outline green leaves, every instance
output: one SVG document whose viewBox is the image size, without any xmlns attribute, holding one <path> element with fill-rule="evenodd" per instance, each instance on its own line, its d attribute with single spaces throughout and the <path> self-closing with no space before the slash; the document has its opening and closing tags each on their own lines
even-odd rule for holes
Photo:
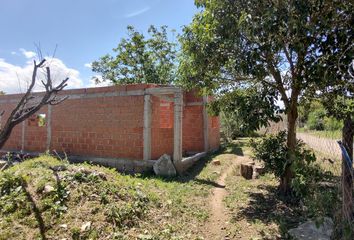
<svg viewBox="0 0 354 240">
<path fill-rule="evenodd" d="M 295 161 L 292 162 L 291 168 L 294 175 L 291 184 L 296 196 L 302 198 L 309 194 L 309 189 L 312 184 L 324 179 L 325 176 L 328 177 L 329 173 L 324 173 L 316 162 L 316 157 L 312 150 L 309 150 L 302 141 L 298 140 L 296 143 L 295 156 Z M 260 140 L 251 140 L 251 146 L 254 151 L 254 157 L 258 160 L 264 161 L 266 172 L 273 173 L 277 177 L 282 177 L 285 173 L 289 158 L 289 151 L 286 142 L 287 133 L 284 131 L 274 135 L 269 135 Z"/>
<path fill-rule="evenodd" d="M 190 87 L 196 86 L 216 90 L 221 88 L 233 86 L 236 82 L 257 83 L 265 87 L 270 87 L 281 93 L 285 106 L 295 102 L 304 97 L 308 97 L 321 86 L 325 87 L 338 85 L 338 82 L 324 80 L 332 75 L 336 76 L 336 69 L 329 66 L 336 63 L 340 55 L 347 61 L 353 48 L 348 51 L 343 47 L 353 43 L 352 15 L 349 11 L 353 9 L 353 2 L 336 0 L 332 1 L 295 1 L 291 0 L 279 1 L 241 0 L 234 1 L 218 0 L 205 1 L 201 0 L 196 0 L 195 4 L 201 9 L 201 13 L 196 14 L 191 24 L 185 28 L 181 40 L 183 57 L 181 61 L 179 72 L 180 79 L 183 85 Z"/>
<path fill-rule="evenodd" d="M 226 123 L 232 120 L 237 121 L 238 129 L 233 129 L 245 133 L 249 133 L 253 131 L 259 130 L 259 128 L 267 126 L 269 121 L 279 121 L 280 119 L 278 113 L 280 112 L 279 107 L 275 105 L 274 99 L 274 95 L 272 96 L 272 91 L 261 91 L 255 88 L 248 88 L 244 89 L 240 88 L 230 92 L 228 91 L 223 93 L 214 101 L 209 104 L 209 112 L 215 115 L 222 113 L 222 116 L 227 119 Z"/>
<path fill-rule="evenodd" d="M 135 30 L 133 26 L 127 26 L 128 37 L 121 40 L 117 47 L 112 50 L 117 54 L 114 56 L 108 54 L 100 58 L 99 60 L 92 63 L 92 70 L 102 75 L 103 81 L 109 81 L 115 84 L 150 83 L 163 84 L 169 84 L 175 81 L 176 44 L 169 41 L 167 34 L 167 27 L 163 26 L 159 29 L 153 26 L 148 29 L 149 38 L 147 38 L 141 33 Z M 95 81 L 100 81 L 97 77 Z"/>
</svg>

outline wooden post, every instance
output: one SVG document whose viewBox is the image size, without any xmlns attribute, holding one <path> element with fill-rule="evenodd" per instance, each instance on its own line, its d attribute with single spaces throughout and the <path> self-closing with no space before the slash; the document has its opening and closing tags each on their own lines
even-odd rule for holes
<svg viewBox="0 0 354 240">
<path fill-rule="evenodd" d="M 175 166 L 178 172 L 181 173 L 182 169 L 181 163 L 182 159 L 182 125 L 183 105 L 183 96 L 182 92 L 176 92 L 174 96 L 174 142 L 173 161 Z"/>
<path fill-rule="evenodd" d="M 353 165 L 348 166 L 348 162 L 343 155 L 342 160 L 342 194 L 343 198 L 342 209 L 342 217 L 345 222 L 351 223 L 353 220 L 354 209 L 353 206 Z M 354 124 L 353 120 L 349 117 L 344 120 L 344 124 L 342 134 L 342 143 L 351 159 L 353 162 L 353 138 Z"/>
<path fill-rule="evenodd" d="M 144 142 L 143 149 L 144 147 L 143 154 L 143 159 L 146 160 L 151 160 L 151 114 L 152 110 L 151 105 L 151 95 L 145 95 L 144 98 L 144 122 L 143 141 Z"/>
<path fill-rule="evenodd" d="M 204 151 L 207 152 L 209 151 L 209 126 L 208 115 L 207 110 L 208 96 L 203 96 L 203 126 L 204 144 Z"/>
</svg>

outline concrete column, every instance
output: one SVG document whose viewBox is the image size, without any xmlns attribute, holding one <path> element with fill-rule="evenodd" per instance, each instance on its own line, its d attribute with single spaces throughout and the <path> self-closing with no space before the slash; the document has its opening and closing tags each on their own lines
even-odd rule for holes
<svg viewBox="0 0 354 240">
<path fill-rule="evenodd" d="M 48 109 L 46 119 L 47 123 L 46 121 L 47 129 L 47 139 L 46 150 L 49 151 L 50 151 L 51 147 L 52 133 L 52 105 L 48 105 Z"/>
<path fill-rule="evenodd" d="M 26 124 L 27 120 L 25 120 L 22 122 L 21 135 L 21 151 L 24 152 L 25 150 L 25 136 Z"/>
<path fill-rule="evenodd" d="M 173 157 L 173 161 L 178 172 L 183 167 L 181 166 L 182 156 L 182 129 L 183 109 L 183 96 L 182 92 L 177 92 L 179 93 L 175 93 L 174 98 L 174 146 Z"/>
<path fill-rule="evenodd" d="M 207 152 L 209 151 L 209 126 L 208 115 L 207 110 L 208 96 L 203 96 L 203 126 L 204 144 L 204 151 Z"/>
<path fill-rule="evenodd" d="M 151 127 L 152 119 L 151 115 L 152 111 L 151 104 L 151 95 L 145 95 L 144 98 L 144 121 L 143 140 L 143 148 L 144 146 L 143 155 L 143 159 L 146 160 L 151 160 Z"/>
</svg>

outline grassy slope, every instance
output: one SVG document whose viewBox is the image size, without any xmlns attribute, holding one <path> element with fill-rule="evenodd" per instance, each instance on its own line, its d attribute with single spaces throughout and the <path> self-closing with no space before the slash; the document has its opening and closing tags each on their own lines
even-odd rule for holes
<svg viewBox="0 0 354 240">
<path fill-rule="evenodd" d="M 171 181 L 155 178 L 122 175 L 113 170 L 102 167 L 86 165 L 87 164 L 71 165 L 47 156 L 42 157 L 22 163 L 0 174 L 0 239 L 36 239 L 44 235 L 49 239 L 61 238 L 76 239 L 169 239 L 173 238 L 180 239 L 187 237 L 193 239 L 198 238 L 197 228 L 207 217 L 207 212 L 202 204 L 208 194 L 209 186 L 192 181 L 184 182 L 177 179 Z M 64 165 L 67 170 L 54 172 L 50 167 Z M 209 179 L 206 168 L 204 172 L 204 179 Z"/>
<path fill-rule="evenodd" d="M 75 165 L 46 156 L 24 162 L 0 173 L 0 239 L 37 239 L 44 236 L 48 239 L 193 239 L 202 239 L 201 229 L 208 216 L 208 202 L 209 191 L 213 186 L 214 182 L 229 163 L 229 158 L 222 154 L 208 157 L 200 162 L 193 170 L 180 177 L 172 179 L 164 179 L 153 176 L 133 176 L 121 174 L 112 169 L 84 164 Z M 54 171 L 50 169 L 56 166 L 65 166 L 65 171 Z M 221 165 L 217 167 L 209 162 L 216 159 L 221 160 Z"/>
<path fill-rule="evenodd" d="M 230 145 L 220 152 L 203 160 L 184 176 L 168 180 L 149 176 L 132 176 L 120 174 L 108 168 L 83 164 L 73 165 L 45 156 L 22 163 L 0 174 L 0 239 L 37 239 L 44 235 L 49 239 L 202 239 L 204 224 L 208 219 L 208 201 L 210 189 L 215 186 L 215 180 L 230 166 L 231 160 L 240 156 L 250 156 L 251 152 L 248 146 L 248 139 L 241 139 Z M 231 218 L 228 231 L 230 239 L 272 239 L 276 236 L 286 238 L 286 230 L 309 216 L 307 211 L 297 207 L 285 205 L 276 193 L 278 182 L 273 175 L 266 175 L 256 180 L 246 180 L 239 176 L 239 166 L 226 178 L 226 187 L 229 193 L 225 200 L 225 204 L 229 211 Z M 321 201 L 327 205 L 318 205 L 315 209 L 324 209 L 332 206 L 330 201 L 318 199 L 324 197 L 322 188 L 321 194 L 310 199 L 311 205 Z M 50 167 L 64 165 L 67 170 L 54 172 Z M 221 165 L 210 164 L 211 160 L 220 160 Z M 89 222 L 91 226 L 83 228 Z"/>
</svg>

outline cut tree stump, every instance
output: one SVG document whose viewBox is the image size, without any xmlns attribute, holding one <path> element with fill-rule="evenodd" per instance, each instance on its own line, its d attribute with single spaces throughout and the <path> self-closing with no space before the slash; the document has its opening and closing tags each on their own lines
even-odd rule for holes
<svg viewBox="0 0 354 240">
<path fill-rule="evenodd" d="M 246 179 L 252 179 L 253 173 L 253 163 L 244 163 L 246 164 L 241 164 L 241 169 L 240 167 L 241 175 Z"/>
</svg>

